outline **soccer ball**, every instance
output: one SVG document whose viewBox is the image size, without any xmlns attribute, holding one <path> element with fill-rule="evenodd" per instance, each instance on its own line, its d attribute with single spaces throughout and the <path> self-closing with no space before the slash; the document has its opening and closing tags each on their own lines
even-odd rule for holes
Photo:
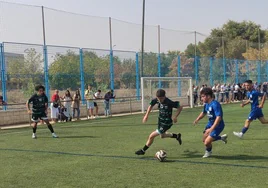
<svg viewBox="0 0 268 188">
<path fill-rule="evenodd" d="M 164 150 L 160 150 L 156 152 L 155 157 L 157 159 L 161 162 L 165 161 L 167 156 L 166 150 L 165 152 Z"/>
</svg>

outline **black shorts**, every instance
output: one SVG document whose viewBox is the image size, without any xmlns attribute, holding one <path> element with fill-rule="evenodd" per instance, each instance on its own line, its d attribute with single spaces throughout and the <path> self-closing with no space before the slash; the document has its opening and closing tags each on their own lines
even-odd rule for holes
<svg viewBox="0 0 268 188">
<path fill-rule="evenodd" d="M 163 134 L 172 127 L 172 124 L 167 126 L 168 125 L 164 125 L 158 124 L 158 127 L 156 131 L 159 133 L 157 134 Z"/>
<path fill-rule="evenodd" d="M 30 119 L 34 122 L 39 122 L 39 118 L 41 120 L 47 120 L 48 118 L 47 119 L 47 114 L 45 112 L 41 112 L 43 113 L 37 114 L 33 113 L 32 115 L 32 119 Z"/>
<path fill-rule="evenodd" d="M 98 106 L 96 102 L 94 102 L 94 107 L 97 107 Z"/>
</svg>

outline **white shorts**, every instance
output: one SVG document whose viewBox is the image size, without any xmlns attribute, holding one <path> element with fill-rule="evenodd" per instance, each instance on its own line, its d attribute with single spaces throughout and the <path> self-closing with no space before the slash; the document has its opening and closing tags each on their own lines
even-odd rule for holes
<svg viewBox="0 0 268 188">
<path fill-rule="evenodd" d="M 53 108 L 53 103 L 51 103 L 51 118 L 54 119 L 58 119 L 59 109 L 54 107 Z"/>
<path fill-rule="evenodd" d="M 92 101 L 87 101 L 87 108 L 90 109 L 94 109 L 94 102 Z"/>
</svg>

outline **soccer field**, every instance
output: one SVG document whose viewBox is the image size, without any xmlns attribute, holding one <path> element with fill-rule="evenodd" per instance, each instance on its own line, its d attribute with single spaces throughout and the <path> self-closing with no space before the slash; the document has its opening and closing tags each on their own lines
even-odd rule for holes
<svg viewBox="0 0 268 188">
<path fill-rule="evenodd" d="M 60 123 L 54 126 L 56 132 L 60 138 L 53 139 L 48 129 L 41 124 L 37 131 L 38 140 L 31 139 L 32 132 L 30 128 L 11 130 L 0 130 L 0 167 L 1 171 L 0 182 L 0 187 L 119 187 L 187 187 L 191 188 L 226 187 L 252 187 L 257 188 L 268 187 L 268 125 L 261 125 L 259 121 L 254 121 L 244 138 L 240 140 L 232 135 L 232 131 L 240 131 L 249 112 L 250 105 L 242 109 L 238 104 L 223 105 L 225 128 L 223 132 L 229 135 L 227 145 L 220 141 L 213 143 L 213 157 L 203 159 L 204 149 L 202 141 L 202 132 L 207 122 L 207 117 L 200 121 L 199 125 L 195 127 L 192 123 L 200 112 L 202 108 L 184 109 L 178 119 L 178 123 L 171 128 L 170 132 L 182 132 L 183 143 L 181 147 L 175 139 L 163 139 L 157 138 L 152 146 L 144 156 L 135 156 L 134 152 L 144 146 L 150 132 L 156 129 L 157 113 L 152 113 L 147 124 L 142 124 L 142 115 L 135 115 L 68 123 Z M 167 150 L 168 161 L 161 163 L 154 158 L 155 152 L 161 149 Z M 264 106 L 264 114 L 268 114 L 268 107 Z"/>
</svg>

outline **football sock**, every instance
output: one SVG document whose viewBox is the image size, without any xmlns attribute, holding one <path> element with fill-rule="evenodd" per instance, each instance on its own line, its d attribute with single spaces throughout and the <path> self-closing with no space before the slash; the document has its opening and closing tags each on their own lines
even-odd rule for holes
<svg viewBox="0 0 268 188">
<path fill-rule="evenodd" d="M 247 132 L 248 128 L 247 127 L 243 127 L 242 131 L 240 131 L 244 134 Z"/>
<path fill-rule="evenodd" d="M 51 124 L 49 124 L 47 125 L 48 129 L 52 132 L 50 133 L 54 133 L 54 132 L 53 128 Z"/>
<path fill-rule="evenodd" d="M 211 152 L 212 150 L 212 145 L 210 148 L 206 148 L 206 151 Z"/>
<path fill-rule="evenodd" d="M 33 127 L 33 133 L 36 133 L 37 127 Z"/>
<path fill-rule="evenodd" d="M 146 145 L 145 145 L 142 150 L 145 152 L 149 147 Z"/>
<path fill-rule="evenodd" d="M 172 138 L 177 138 L 177 134 L 172 133 Z"/>
</svg>

